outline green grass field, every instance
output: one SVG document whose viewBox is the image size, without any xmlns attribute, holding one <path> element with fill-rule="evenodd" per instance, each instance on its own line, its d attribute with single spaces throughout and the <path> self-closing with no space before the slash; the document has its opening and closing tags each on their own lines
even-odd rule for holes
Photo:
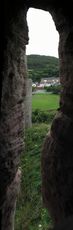
<svg viewBox="0 0 73 230">
<path fill-rule="evenodd" d="M 47 211 L 44 207 L 42 200 L 41 188 L 42 184 L 41 177 L 41 158 L 42 144 L 47 133 L 50 127 L 50 125 L 44 124 L 34 125 L 26 131 L 25 142 L 26 143 L 25 148 L 25 152 L 21 158 L 21 168 L 22 172 L 21 189 L 18 199 L 16 212 L 15 223 L 15 230 L 46 230 L 52 225 L 52 221 Z"/>
<path fill-rule="evenodd" d="M 56 110 L 59 106 L 59 95 L 54 94 L 50 94 L 44 93 L 46 94 L 36 94 L 32 95 L 32 109 L 33 111 L 37 109 L 39 109 L 43 111 L 48 110 Z"/>
</svg>

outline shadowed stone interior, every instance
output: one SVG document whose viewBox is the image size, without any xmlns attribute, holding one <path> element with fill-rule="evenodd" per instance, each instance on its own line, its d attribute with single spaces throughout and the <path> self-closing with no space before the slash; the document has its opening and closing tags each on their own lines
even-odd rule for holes
<svg viewBox="0 0 73 230">
<path fill-rule="evenodd" d="M 59 109 L 52 123 L 51 129 L 49 134 L 47 134 L 43 148 L 41 160 L 42 176 L 42 190 L 43 200 L 51 215 L 53 219 L 55 225 L 60 224 L 55 229 L 61 230 L 65 229 L 61 224 L 62 220 L 67 218 L 71 215 L 73 215 L 73 134 L 73 66 L 73 10 L 72 3 L 73 5 L 73 0 L 68 1 L 46 0 L 45 1 L 39 0 L 19 0 L 3 1 L 2 11 L 3 13 L 0 22 L 1 41 L 0 46 L 0 230 L 14 230 L 14 216 L 16 199 L 17 193 L 16 184 L 20 184 L 19 168 L 18 170 L 20 157 L 24 147 L 25 104 L 25 100 L 27 89 L 27 76 L 26 53 L 26 44 L 28 44 L 28 30 L 26 18 L 28 7 L 33 7 L 45 10 L 50 12 L 52 16 L 59 34 L 59 53 L 60 81 L 62 86 L 62 90 L 60 100 Z M 10 200 L 8 199 L 12 186 L 13 188 L 13 203 L 11 203 L 11 215 L 6 215 L 9 208 L 9 204 Z M 71 229 L 73 222 L 71 217 L 69 228 L 67 224 L 66 230 L 67 229 Z"/>
</svg>

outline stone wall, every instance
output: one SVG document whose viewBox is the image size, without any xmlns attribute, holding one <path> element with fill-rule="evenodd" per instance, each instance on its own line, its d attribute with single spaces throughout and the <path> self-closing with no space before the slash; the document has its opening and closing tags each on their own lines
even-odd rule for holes
<svg viewBox="0 0 73 230">
<path fill-rule="evenodd" d="M 3 51 L 2 56 L 3 54 L 3 60 L 1 72 L 1 96 L 0 119 L 0 218 L 1 220 L 0 225 L 0 229 L 13 230 L 14 228 L 13 223 L 14 213 L 14 209 L 16 201 L 16 197 L 18 193 L 16 186 L 20 180 L 18 176 L 19 169 L 20 156 L 23 151 L 24 147 L 24 137 L 25 115 L 25 111 L 24 102 L 26 95 L 26 80 L 27 76 L 26 53 L 26 48 L 25 46 L 28 42 L 28 29 L 26 19 L 26 8 L 18 10 L 18 6 L 15 10 L 11 5 L 7 6 L 6 4 L 6 8 L 5 14 L 6 18 L 4 30 L 4 44 Z M 11 194 L 11 187 L 12 189 L 12 197 Z M 9 200 L 11 196 L 11 201 Z M 4 19 L 5 21 L 5 16 Z M 17 182 L 16 180 L 17 177 Z"/>
<path fill-rule="evenodd" d="M 59 43 L 59 54 L 60 76 L 60 81 L 62 86 L 62 90 L 61 92 L 59 108 L 51 126 L 50 132 L 47 136 L 44 144 L 42 156 L 42 172 L 43 194 L 43 199 L 46 206 L 50 212 L 53 219 L 54 223 L 56 223 L 60 222 L 63 218 L 67 218 L 68 216 L 73 214 L 73 137 L 72 133 L 73 127 L 73 45 L 72 47 L 73 39 L 72 41 L 73 33 L 73 28 L 72 23 L 69 19 L 67 15 L 66 16 L 63 8 L 60 9 L 52 11 L 52 15 L 54 19 L 56 26 L 57 30 L 58 28 L 60 38 Z"/>
<path fill-rule="evenodd" d="M 26 82 L 26 91 L 25 104 L 25 127 L 26 129 L 31 127 L 32 125 L 32 80 L 28 78 Z"/>
</svg>

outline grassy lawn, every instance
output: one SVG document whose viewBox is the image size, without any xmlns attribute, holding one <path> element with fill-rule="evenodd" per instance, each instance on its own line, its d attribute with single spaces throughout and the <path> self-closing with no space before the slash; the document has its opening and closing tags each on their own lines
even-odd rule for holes
<svg viewBox="0 0 73 230">
<path fill-rule="evenodd" d="M 43 111 L 47 110 L 51 110 L 52 109 L 53 110 L 58 108 L 59 104 L 59 95 L 54 94 L 50 94 L 44 93 L 46 94 L 36 94 L 32 95 L 32 109 L 33 111 L 37 109 L 39 109 Z"/>
</svg>

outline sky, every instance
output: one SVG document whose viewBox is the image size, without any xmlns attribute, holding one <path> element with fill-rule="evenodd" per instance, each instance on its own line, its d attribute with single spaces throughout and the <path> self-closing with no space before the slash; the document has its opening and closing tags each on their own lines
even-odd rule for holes
<svg viewBox="0 0 73 230">
<path fill-rule="evenodd" d="M 42 55 L 53 56 L 58 57 L 58 50 L 59 36 L 57 31 L 53 20 L 51 15 L 47 12 L 45 11 L 32 8 L 31 7 L 28 11 L 27 16 L 27 20 L 29 31 L 29 43 L 26 47 L 26 53 L 27 55 L 32 54 L 38 54 Z"/>
</svg>

